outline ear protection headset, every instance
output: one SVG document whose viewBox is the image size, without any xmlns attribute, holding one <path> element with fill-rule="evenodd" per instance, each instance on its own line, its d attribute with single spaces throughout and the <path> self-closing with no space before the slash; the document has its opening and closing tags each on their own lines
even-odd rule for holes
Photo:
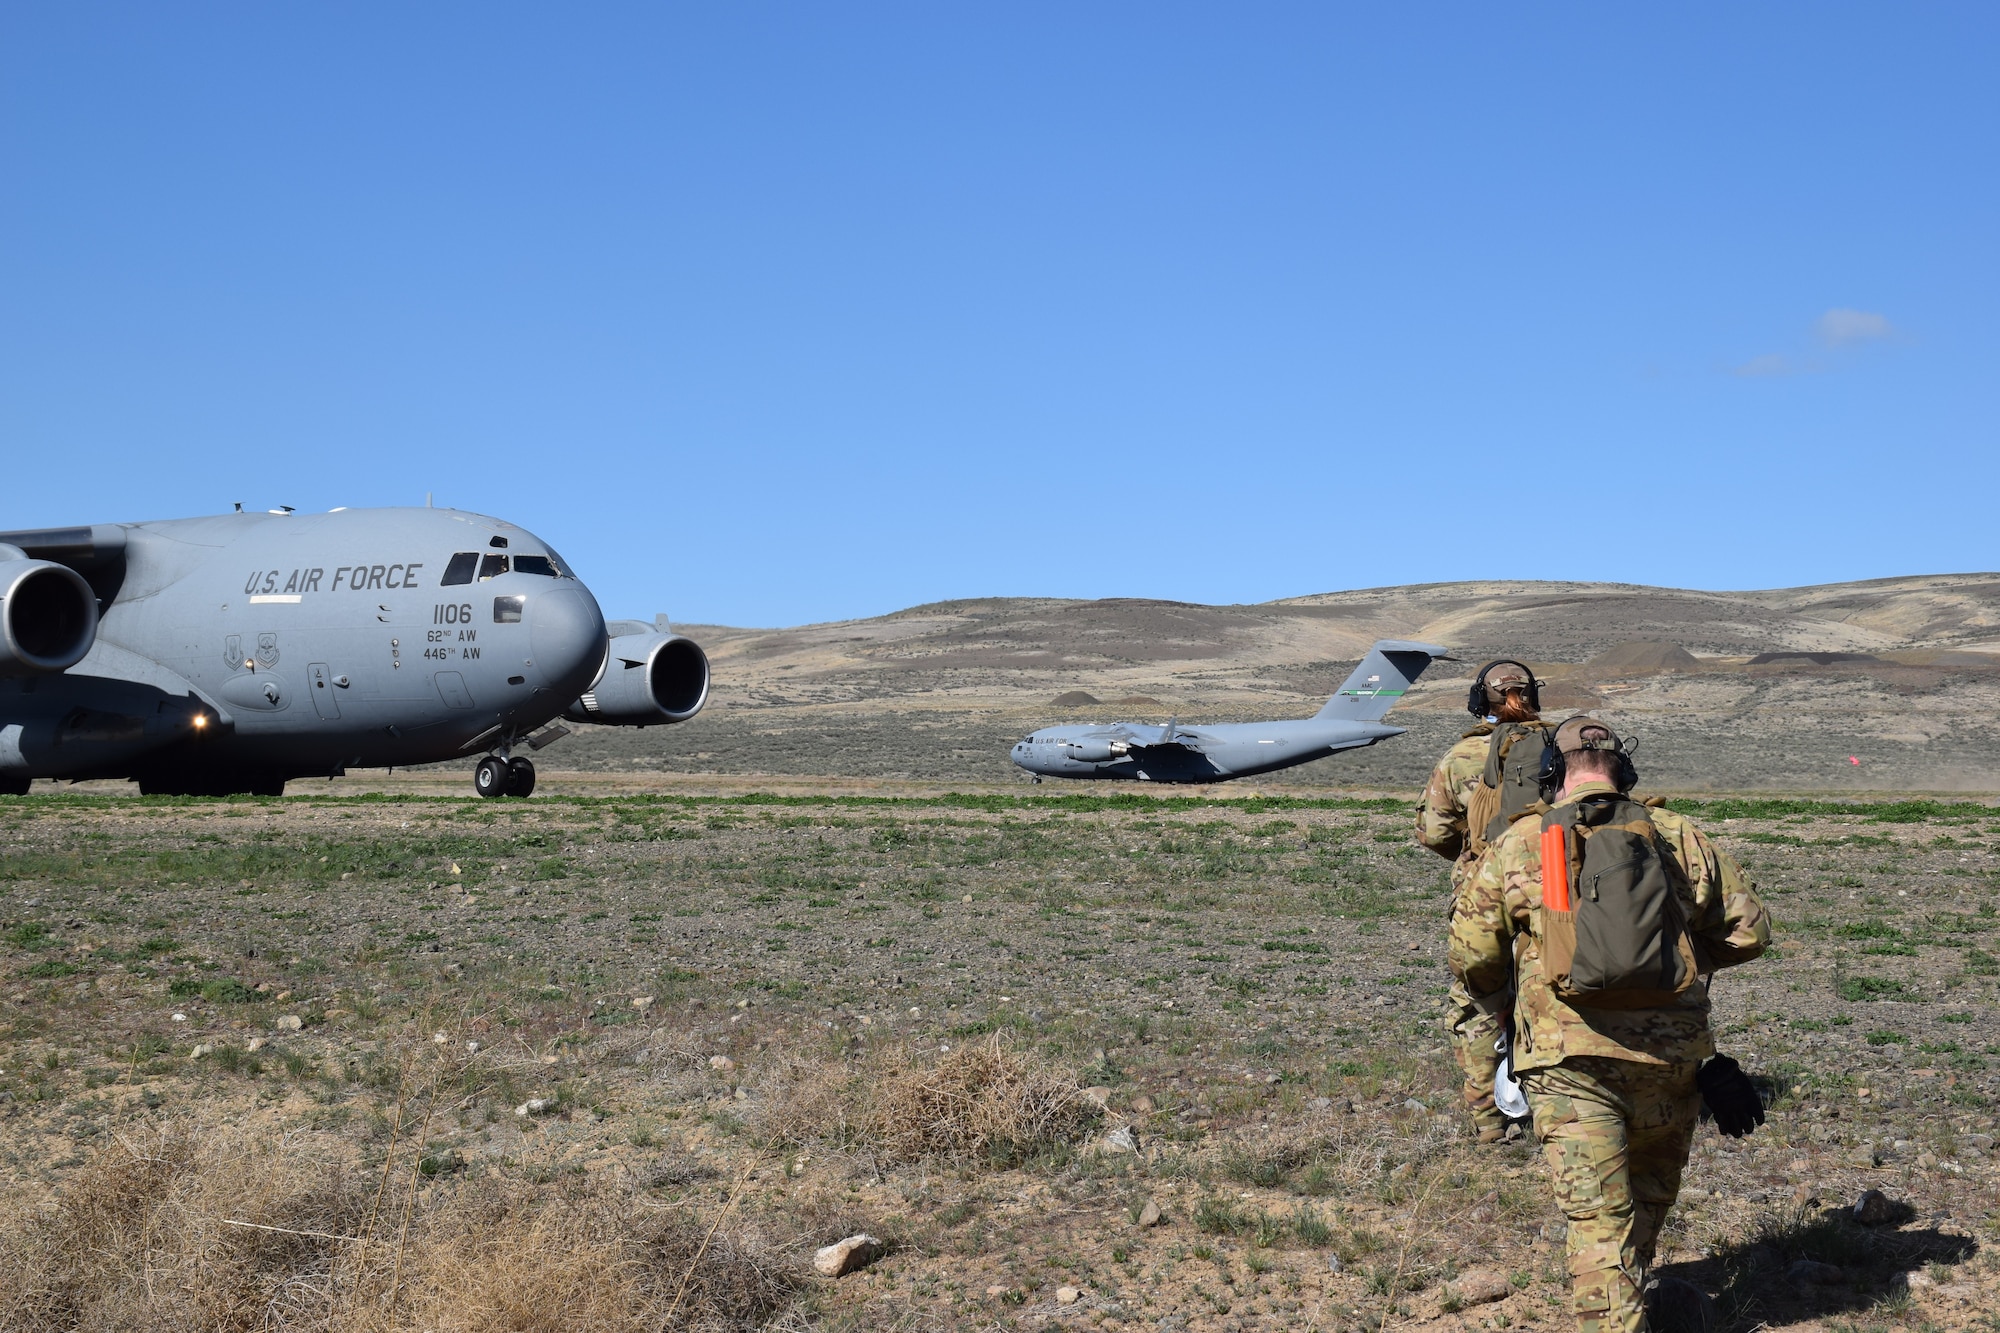
<svg viewBox="0 0 2000 1333">
<path fill-rule="evenodd" d="M 1542 798 L 1545 802 L 1554 803 L 1567 780 L 1567 756 L 1554 745 L 1555 732 L 1550 732 L 1536 776 Z M 1621 793 L 1628 792 L 1637 785 L 1638 776 L 1630 755 L 1636 751 L 1637 741 L 1632 738 L 1617 739 L 1614 734 L 1612 741 L 1588 744 L 1583 748 L 1615 752 L 1617 759 L 1612 781 Z"/>
<path fill-rule="evenodd" d="M 1498 659 L 1488 663 L 1481 668 L 1472 685 L 1468 697 L 1467 710 L 1476 718 L 1485 719 L 1492 710 L 1488 702 L 1486 681 L 1489 673 L 1499 666 L 1508 665 L 1519 667 L 1527 678 L 1526 692 L 1529 708 L 1539 714 L 1540 709 L 1539 690 L 1540 681 L 1535 678 L 1532 669 L 1525 664 L 1511 659 Z"/>
</svg>

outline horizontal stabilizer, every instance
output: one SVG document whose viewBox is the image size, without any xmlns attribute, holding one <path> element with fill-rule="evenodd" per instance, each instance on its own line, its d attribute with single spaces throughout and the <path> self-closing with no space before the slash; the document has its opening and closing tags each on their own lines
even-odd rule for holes
<svg viewBox="0 0 2000 1333">
<path fill-rule="evenodd" d="M 1317 715 L 1316 719 L 1377 722 L 1402 698 L 1433 660 L 1445 656 L 1448 650 L 1442 646 L 1409 641 L 1379 640 Z"/>
</svg>

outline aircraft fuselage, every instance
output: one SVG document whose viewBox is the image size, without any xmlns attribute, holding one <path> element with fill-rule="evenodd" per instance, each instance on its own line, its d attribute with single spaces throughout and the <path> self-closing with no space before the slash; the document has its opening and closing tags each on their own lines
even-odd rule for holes
<svg viewBox="0 0 2000 1333">
<path fill-rule="evenodd" d="M 457 757 L 488 741 L 517 738 L 554 719 L 591 687 L 606 662 L 608 633 L 596 599 L 540 538 L 504 520 L 451 510 L 400 509 L 301 514 L 251 514 L 7 535 L 0 539 L 67 565 L 91 582 L 101 609 L 90 653 L 66 671 L 0 678 L 0 775 L 66 778 L 132 777 L 161 790 L 244 789 L 230 780 L 251 772 L 275 781 L 362 766 L 397 766 Z"/>
</svg>

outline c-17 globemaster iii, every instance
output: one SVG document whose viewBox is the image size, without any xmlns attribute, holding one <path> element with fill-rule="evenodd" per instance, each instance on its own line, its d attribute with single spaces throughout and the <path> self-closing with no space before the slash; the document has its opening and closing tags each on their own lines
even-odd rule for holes
<svg viewBox="0 0 2000 1333">
<path fill-rule="evenodd" d="M 1012 762 L 1041 778 L 1122 779 L 1170 783 L 1210 783 L 1269 772 L 1301 764 L 1344 750 L 1372 745 L 1405 730 L 1379 721 L 1399 701 L 1433 660 L 1446 657 L 1448 649 L 1426 643 L 1380 640 L 1314 718 L 1287 721 L 1189 726 L 1172 719 L 1163 726 L 1128 723 L 1041 728 L 1013 746 Z"/>
<path fill-rule="evenodd" d="M 687 721 L 706 703 L 710 671 L 703 651 L 663 622 L 605 621 L 595 598 L 564 561 L 540 538 L 504 520 L 448 509 L 402 508 L 299 514 L 284 510 L 165 521 L 0 533 L 0 794 L 24 794 L 33 778 L 136 780 L 142 794 L 281 794 L 287 779 L 336 776 L 351 768 L 411 765 L 482 754 L 473 782 L 481 796 L 527 796 L 536 772 L 525 754 L 569 733 L 556 719 L 643 727 Z"/>
</svg>

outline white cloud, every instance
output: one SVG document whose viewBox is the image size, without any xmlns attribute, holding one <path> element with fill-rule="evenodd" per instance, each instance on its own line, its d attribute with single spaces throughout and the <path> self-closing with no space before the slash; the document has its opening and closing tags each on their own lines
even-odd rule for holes
<svg viewBox="0 0 2000 1333">
<path fill-rule="evenodd" d="M 1844 308 L 1833 308 L 1826 311 L 1816 322 L 1816 331 L 1823 342 L 1832 346 L 1889 338 L 1895 333 L 1889 321 L 1883 314 Z"/>
<path fill-rule="evenodd" d="M 1794 374 L 1796 369 L 1790 359 L 1781 354 L 1774 353 L 1757 356 L 1732 368 L 1730 373 L 1738 377 L 1755 378 L 1779 377 Z"/>
</svg>

